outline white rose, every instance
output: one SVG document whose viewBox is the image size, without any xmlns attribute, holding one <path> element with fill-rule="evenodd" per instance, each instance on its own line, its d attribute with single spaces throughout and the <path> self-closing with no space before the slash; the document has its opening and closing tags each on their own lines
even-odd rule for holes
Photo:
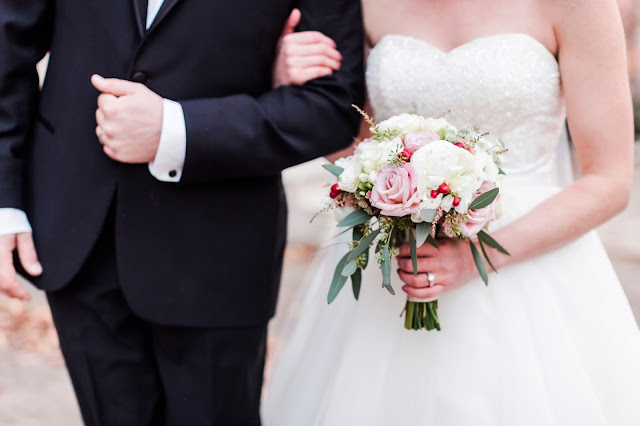
<svg viewBox="0 0 640 426">
<path fill-rule="evenodd" d="M 425 202 L 429 201 L 431 191 L 438 188 L 443 182 L 447 183 L 452 193 L 456 194 L 461 200 L 461 204 L 468 203 L 472 196 L 482 183 L 484 177 L 478 175 L 478 166 L 473 155 L 467 151 L 459 148 L 446 141 L 435 141 L 414 152 L 410 162 L 418 173 L 419 178 L 418 185 L 418 190 Z"/>
<path fill-rule="evenodd" d="M 476 154 L 476 159 L 478 166 L 478 173 L 484 175 L 484 180 L 492 182 L 497 182 L 499 173 L 499 169 L 495 163 L 493 157 L 485 151 L 478 150 Z"/>
</svg>

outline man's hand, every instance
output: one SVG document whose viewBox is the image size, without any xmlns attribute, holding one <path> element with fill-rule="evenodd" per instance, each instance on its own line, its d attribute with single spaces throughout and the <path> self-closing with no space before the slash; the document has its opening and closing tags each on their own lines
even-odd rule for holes
<svg viewBox="0 0 640 426">
<path fill-rule="evenodd" d="M 25 270 L 32 276 L 38 276 L 42 274 L 42 267 L 39 262 L 31 233 L 23 233 L 0 236 L 0 293 L 4 294 L 9 297 L 24 300 L 29 300 L 30 296 L 28 292 L 21 287 L 17 280 L 17 276 L 13 262 L 13 252 L 17 249 L 21 264 Z"/>
<path fill-rule="evenodd" d="M 155 158 L 158 148 L 162 129 L 163 115 L 163 98 L 152 91 L 142 84 L 118 79 L 106 79 L 97 75 L 93 75 L 91 81 L 94 87 L 103 93 L 98 98 L 98 108 L 96 112 L 96 133 L 103 146 L 104 152 L 111 158 L 119 162 L 132 164 L 152 162 Z"/>
</svg>

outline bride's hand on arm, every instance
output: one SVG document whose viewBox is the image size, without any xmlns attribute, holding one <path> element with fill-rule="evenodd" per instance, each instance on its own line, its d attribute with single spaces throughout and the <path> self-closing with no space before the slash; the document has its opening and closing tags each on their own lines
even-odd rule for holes
<svg viewBox="0 0 640 426">
<path fill-rule="evenodd" d="M 493 233 L 493 237 L 510 252 L 511 256 L 504 255 L 491 248 L 488 253 L 496 269 L 552 250 L 568 243 L 600 225 L 623 210 L 628 203 L 632 183 L 634 148 L 632 106 L 626 68 L 625 39 L 616 2 L 605 0 L 590 0 L 578 7 L 571 1 L 553 2 L 554 15 L 558 17 L 555 32 L 558 43 L 558 56 L 569 126 L 578 160 L 581 176 L 575 183 L 549 198 L 521 218 Z M 419 249 L 419 271 L 423 273 L 416 278 L 413 274 L 407 250 L 401 251 L 399 261 L 401 279 L 407 284 L 404 289 L 408 294 L 418 297 L 430 298 L 463 284 L 477 276 L 468 244 L 448 242 L 439 253 L 426 245 Z M 426 271 L 435 274 L 435 287 L 427 288 Z"/>
<path fill-rule="evenodd" d="M 298 9 L 294 9 L 288 19 L 277 47 L 277 55 L 273 71 L 273 87 L 292 85 L 301 85 L 311 80 L 330 75 L 336 70 L 340 69 L 342 58 L 334 41 L 320 32 L 315 31 L 295 32 L 302 16 Z"/>
</svg>

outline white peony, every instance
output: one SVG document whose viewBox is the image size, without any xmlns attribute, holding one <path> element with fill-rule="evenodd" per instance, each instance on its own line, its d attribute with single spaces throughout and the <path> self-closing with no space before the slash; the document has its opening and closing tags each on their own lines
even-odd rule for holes
<svg viewBox="0 0 640 426">
<path fill-rule="evenodd" d="M 499 168 L 497 167 L 493 158 L 490 154 L 482 150 L 478 150 L 476 153 L 476 159 L 478 167 L 478 174 L 483 175 L 483 179 L 494 183 L 498 181 L 499 172 Z"/>
<path fill-rule="evenodd" d="M 473 196 L 482 183 L 485 177 L 478 174 L 478 165 L 474 156 L 466 150 L 461 149 L 446 141 L 435 141 L 414 152 L 410 162 L 418 173 L 419 178 L 418 189 L 423 198 L 423 202 L 431 207 L 440 199 L 437 207 L 442 207 L 447 212 L 452 206 L 452 196 L 431 199 L 431 190 L 436 190 L 443 183 L 447 183 L 451 192 L 462 200 L 456 211 L 465 212 Z"/>
<path fill-rule="evenodd" d="M 363 142 L 357 146 L 355 155 L 359 156 L 362 163 L 361 172 L 369 177 L 365 182 L 375 183 L 375 180 L 370 175 L 377 172 L 379 170 L 390 163 L 394 156 L 402 151 L 403 147 L 402 141 L 399 137 L 389 141 L 378 142 L 374 140 Z"/>
<path fill-rule="evenodd" d="M 362 168 L 362 165 L 359 156 L 353 154 L 352 156 L 339 159 L 335 161 L 335 165 L 344 168 L 338 179 L 338 186 L 343 191 L 352 193 L 356 191 L 358 187 L 358 177 Z"/>
<path fill-rule="evenodd" d="M 414 114 L 409 114 L 406 113 L 394 116 L 378 124 L 378 129 L 391 130 L 396 130 L 402 133 L 422 132 L 427 131 L 427 119 L 421 116 Z"/>
<path fill-rule="evenodd" d="M 436 133 L 438 133 L 445 128 L 444 133 L 448 133 L 457 131 L 456 127 L 453 126 L 449 123 L 443 118 L 433 119 L 435 118 L 426 118 L 425 121 L 425 131 Z"/>
</svg>

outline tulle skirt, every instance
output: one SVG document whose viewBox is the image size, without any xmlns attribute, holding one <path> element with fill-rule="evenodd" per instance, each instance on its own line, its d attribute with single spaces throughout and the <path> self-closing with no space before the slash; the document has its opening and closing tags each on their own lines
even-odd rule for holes
<svg viewBox="0 0 640 426">
<path fill-rule="evenodd" d="M 266 426 L 400 426 L 407 425 L 452 426 L 553 426 L 640 425 L 640 334 L 627 300 L 609 260 L 594 231 L 557 250 L 504 268 L 491 275 L 488 288 L 478 279 L 439 297 L 440 332 L 406 331 L 400 316 L 406 302 L 398 277 L 394 279 L 395 297 L 381 287 L 381 275 L 374 262 L 364 273 L 360 301 L 355 301 L 348 284 L 332 305 L 326 304 L 326 296 L 335 265 L 345 251 L 345 247 L 331 248 L 310 270 L 309 281 L 301 284 L 309 288 L 299 322 L 273 374 L 264 398 L 263 419 Z M 519 217 L 559 189 L 546 186 L 518 187 L 502 189 L 503 216 L 495 226 L 502 226 Z"/>
</svg>

